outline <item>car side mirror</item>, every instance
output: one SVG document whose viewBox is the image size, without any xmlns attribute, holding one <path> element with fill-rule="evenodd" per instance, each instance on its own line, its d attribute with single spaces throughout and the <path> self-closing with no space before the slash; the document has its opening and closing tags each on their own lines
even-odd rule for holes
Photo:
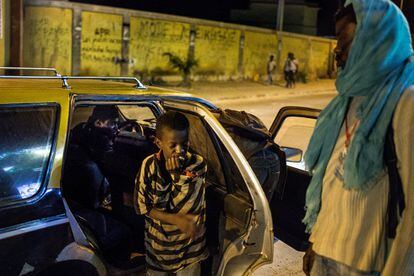
<svg viewBox="0 0 414 276">
<path fill-rule="evenodd" d="M 286 156 L 286 161 L 293 162 L 302 162 L 303 152 L 301 149 L 288 147 L 281 147 L 281 150 L 284 151 L 284 152 Z"/>
</svg>

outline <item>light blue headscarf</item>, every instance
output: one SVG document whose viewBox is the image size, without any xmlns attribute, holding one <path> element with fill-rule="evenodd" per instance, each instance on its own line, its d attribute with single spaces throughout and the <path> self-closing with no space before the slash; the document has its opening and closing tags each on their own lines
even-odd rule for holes
<svg viewBox="0 0 414 276">
<path fill-rule="evenodd" d="M 412 62 L 413 50 L 411 44 L 411 37 L 407 21 L 399 9 L 390 0 L 347 0 L 346 5 L 352 4 L 356 14 L 357 22 L 356 32 L 345 68 L 340 71 L 336 82 L 336 86 L 339 93 L 321 113 L 318 120 L 305 157 L 306 164 L 312 173 L 313 177 L 307 191 L 306 198 L 306 215 L 303 221 L 307 226 L 307 232 L 311 231 L 320 210 L 323 177 L 344 120 L 348 104 L 353 96 L 366 96 L 357 111 L 357 117 L 361 121 L 350 146 L 349 152 L 344 162 L 344 188 L 359 190 L 370 189 L 385 172 L 385 166 L 383 158 L 383 151 L 386 132 L 399 99 L 404 90 L 414 83 L 414 62 Z"/>
</svg>

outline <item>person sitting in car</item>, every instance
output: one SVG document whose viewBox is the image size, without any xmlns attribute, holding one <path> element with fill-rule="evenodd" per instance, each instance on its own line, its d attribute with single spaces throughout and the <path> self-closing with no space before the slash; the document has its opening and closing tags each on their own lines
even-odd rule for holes
<svg viewBox="0 0 414 276">
<path fill-rule="evenodd" d="M 65 196 L 72 205 L 75 215 L 84 219 L 96 237 L 99 245 L 109 262 L 119 264 L 128 261 L 132 251 L 130 243 L 132 233 L 130 229 L 113 217 L 105 207 L 109 206 L 111 194 L 107 173 L 106 156 L 113 152 L 113 141 L 115 136 L 118 131 L 118 121 L 120 116 L 118 110 L 115 106 L 96 106 L 93 111 L 87 122 L 79 124 L 71 131 L 63 179 Z"/>
<path fill-rule="evenodd" d="M 79 181 L 73 181 L 68 185 L 67 192 L 71 199 L 84 206 L 93 209 L 100 207 L 110 195 L 110 188 L 108 180 L 105 176 L 105 156 L 112 151 L 113 139 L 117 131 L 117 121 L 119 117 L 119 113 L 115 106 L 96 106 L 92 114 L 86 123 L 82 123 L 76 126 L 71 132 L 67 159 L 65 173 L 72 180 L 76 179 Z"/>
<path fill-rule="evenodd" d="M 146 248 L 147 275 L 168 275 L 172 273 L 182 275 L 200 275 L 201 271 L 200 262 L 208 257 L 205 241 L 205 222 L 206 218 L 205 187 L 205 178 L 207 166 L 203 158 L 199 155 L 189 152 L 189 122 L 183 114 L 173 111 L 169 111 L 157 119 L 155 143 L 161 151 L 148 157 L 143 161 L 140 174 L 137 178 L 134 199 L 136 212 L 146 216 L 145 244 Z"/>
</svg>

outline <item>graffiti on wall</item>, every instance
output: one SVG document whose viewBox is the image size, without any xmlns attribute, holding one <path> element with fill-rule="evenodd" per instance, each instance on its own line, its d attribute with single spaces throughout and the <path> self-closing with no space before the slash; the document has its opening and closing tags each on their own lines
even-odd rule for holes
<svg viewBox="0 0 414 276">
<path fill-rule="evenodd" d="M 138 71 L 140 72 L 145 71 L 151 72 L 152 70 L 161 71 L 166 71 L 170 70 L 168 63 L 168 59 L 162 54 L 166 52 L 170 52 L 184 59 L 187 57 L 189 45 L 190 31 L 190 24 L 184 23 L 161 20 L 151 19 L 132 17 L 130 23 L 130 38 L 129 53 L 131 62 L 130 67 L 130 74 L 133 74 Z"/>
<path fill-rule="evenodd" d="M 115 58 L 122 58 L 122 25 L 123 19 L 121 15 L 117 15 L 91 12 L 82 12 L 82 25 L 81 48 L 81 74 L 90 75 L 94 75 L 109 76 L 107 75 L 117 76 L 121 74 L 121 65 L 115 63 Z"/>
<path fill-rule="evenodd" d="M 197 71 L 201 73 L 223 74 L 228 75 L 237 75 L 238 67 L 240 40 L 240 30 L 221 28 L 217 27 L 203 26 L 201 25 L 196 27 L 195 48 L 195 57 L 199 62 L 199 67 Z"/>
<path fill-rule="evenodd" d="M 270 55 L 273 55 L 276 60 L 277 52 L 277 38 L 276 34 L 255 33 L 255 32 L 246 31 L 245 34 L 244 50 L 243 57 L 243 73 L 244 77 L 252 78 L 257 80 L 257 76 L 265 75 L 267 71 L 266 68 Z"/>
<path fill-rule="evenodd" d="M 244 77 L 255 79 L 265 74 L 267 61 L 272 53 L 278 61 L 278 72 L 283 72 L 283 65 L 288 52 L 294 52 L 300 63 L 300 71 L 322 77 L 332 68 L 332 56 L 330 44 L 334 45 L 334 41 L 307 36 L 284 33 L 274 33 L 217 22 L 206 23 L 195 19 L 180 18 L 178 23 L 176 18 L 163 14 L 163 19 L 145 18 L 145 14 L 117 10 L 118 14 L 111 14 L 111 9 L 106 9 L 107 13 L 81 11 L 81 36 L 72 33 L 73 9 L 26 6 L 24 28 L 24 66 L 55 67 L 64 74 L 71 74 L 73 61 L 73 68 L 80 68 L 80 75 L 121 75 L 121 63 L 116 64 L 116 60 L 122 62 L 129 61 L 128 73 L 133 74 L 140 71 L 161 76 L 175 74 L 163 53 L 170 52 L 184 59 L 193 51 L 198 64 L 194 73 L 202 77 L 206 75 L 216 76 L 221 79 L 238 78 L 242 72 Z M 0 0 L 0 33 L 4 28 L 4 1 Z M 128 28 L 123 26 L 123 16 L 130 17 L 129 40 L 122 40 L 123 33 L 128 37 Z M 0 64 L 4 64 L 4 39 L 0 39 Z M 121 60 L 124 48 L 128 47 L 129 56 Z M 239 44 L 242 30 L 244 34 L 243 46 Z M 72 52 L 72 47 L 79 51 Z M 190 31 L 194 27 L 195 33 Z M 190 44 L 190 37 L 194 39 Z M 77 10 L 83 10 L 82 6 Z"/>
<path fill-rule="evenodd" d="M 54 67 L 63 74 L 70 74 L 72 63 L 72 9 L 67 9 L 40 7 L 25 7 L 24 34 L 24 65 L 32 67 Z"/>
</svg>

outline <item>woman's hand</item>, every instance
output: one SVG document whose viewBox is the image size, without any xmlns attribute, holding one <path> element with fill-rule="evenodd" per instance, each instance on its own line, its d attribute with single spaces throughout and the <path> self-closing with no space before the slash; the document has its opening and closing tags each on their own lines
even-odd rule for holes
<svg viewBox="0 0 414 276">
<path fill-rule="evenodd" d="M 308 249 L 307 249 L 303 258 L 303 271 L 305 274 L 305 275 L 309 276 L 311 272 L 315 258 L 316 253 L 314 252 L 312 248 L 312 243 Z"/>
</svg>

